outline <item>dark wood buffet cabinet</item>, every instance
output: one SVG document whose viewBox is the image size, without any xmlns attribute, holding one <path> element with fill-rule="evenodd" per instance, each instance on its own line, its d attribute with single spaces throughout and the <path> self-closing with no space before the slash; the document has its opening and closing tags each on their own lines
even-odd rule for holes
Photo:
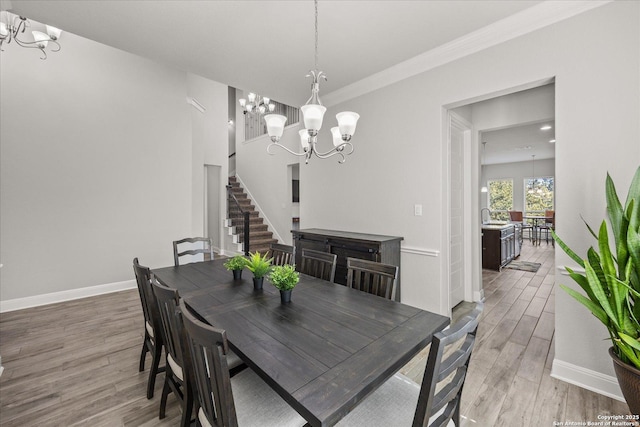
<svg viewBox="0 0 640 427">
<path fill-rule="evenodd" d="M 400 243 L 404 237 L 390 236 L 311 228 L 312 229 L 292 230 L 294 245 L 295 261 L 297 265 L 301 264 L 302 249 L 310 249 L 337 254 L 337 262 L 335 278 L 335 283 L 346 285 L 347 273 L 347 258 L 349 257 L 369 260 L 393 265 L 400 266 Z M 395 300 L 400 302 L 401 289 L 399 276 L 396 285 Z"/>
</svg>

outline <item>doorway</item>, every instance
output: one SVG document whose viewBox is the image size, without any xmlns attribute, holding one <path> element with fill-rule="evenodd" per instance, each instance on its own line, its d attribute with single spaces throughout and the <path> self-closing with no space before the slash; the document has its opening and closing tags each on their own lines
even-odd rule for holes
<svg viewBox="0 0 640 427">
<path fill-rule="evenodd" d="M 469 301 L 480 301 L 484 299 L 482 279 L 482 225 L 481 208 L 487 207 L 489 193 L 480 193 L 481 186 L 487 186 L 486 165 L 480 165 L 483 152 L 481 144 L 489 132 L 495 132 L 527 126 L 540 130 L 539 122 L 555 122 L 555 89 L 554 78 L 540 81 L 447 106 L 448 132 L 446 152 L 448 169 L 445 178 L 448 211 L 446 217 L 448 222 L 446 240 L 449 249 L 446 265 L 449 270 L 449 307 L 453 308 L 459 301 L 458 283 L 461 279 L 464 286 L 464 300 Z M 556 140 L 543 134 L 536 143 L 513 138 L 513 145 L 495 154 L 494 160 L 500 158 L 492 172 L 491 178 L 513 179 L 513 187 L 522 193 L 523 179 L 530 177 L 523 172 L 531 170 L 531 151 L 541 147 L 547 150 Z M 454 176 L 460 160 L 450 155 L 458 143 L 455 139 L 460 132 L 458 121 L 450 118 L 456 116 L 468 123 L 471 129 L 469 141 L 462 144 L 463 156 L 471 160 L 463 169 L 463 176 L 455 179 L 468 183 L 470 191 L 464 194 L 463 215 L 452 208 L 459 203 L 454 192 Z M 454 234 L 458 231 L 460 218 L 462 218 L 463 246 L 470 249 L 466 257 L 463 251 L 462 261 L 469 274 L 461 278 L 453 276 L 459 271 L 466 272 L 457 265 L 460 252 L 458 246 L 461 240 Z M 555 175 L 555 150 L 551 150 L 553 159 L 547 160 Z M 512 195 L 514 205 L 520 205 L 525 202 L 517 199 Z M 520 173 L 514 174 L 514 169 Z"/>
<path fill-rule="evenodd" d="M 221 206 L 224 206 L 221 202 L 221 176 L 222 170 L 221 166 L 211 165 L 205 165 L 205 222 L 204 226 L 205 232 L 205 236 L 211 238 L 216 252 L 220 253 L 223 243 L 221 239 L 222 233 Z"/>
</svg>

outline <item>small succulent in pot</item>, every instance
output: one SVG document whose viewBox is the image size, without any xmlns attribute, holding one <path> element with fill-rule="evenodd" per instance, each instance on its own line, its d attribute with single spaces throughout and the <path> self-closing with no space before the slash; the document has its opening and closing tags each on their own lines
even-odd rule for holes
<svg viewBox="0 0 640 427">
<path fill-rule="evenodd" d="M 286 264 L 281 266 L 275 266 L 269 275 L 268 279 L 275 287 L 281 291 L 287 291 L 291 290 L 296 286 L 299 281 L 299 273 L 295 269 L 293 265 Z"/>
<path fill-rule="evenodd" d="M 242 272 L 244 268 L 245 268 L 247 264 L 247 259 L 241 255 L 237 255 L 227 260 L 223 265 L 226 269 L 232 271 L 235 279 L 237 280 L 241 278 Z"/>
<path fill-rule="evenodd" d="M 223 264 L 226 269 L 229 270 L 240 270 L 244 269 L 247 263 L 247 259 L 243 256 L 241 255 L 237 255 L 229 259 Z"/>
<path fill-rule="evenodd" d="M 246 260 L 246 267 L 253 273 L 254 277 L 258 279 L 263 277 L 270 271 L 273 258 L 268 258 L 268 252 L 263 255 L 259 251 L 254 253 L 250 253 L 250 256 L 248 260 Z"/>
</svg>

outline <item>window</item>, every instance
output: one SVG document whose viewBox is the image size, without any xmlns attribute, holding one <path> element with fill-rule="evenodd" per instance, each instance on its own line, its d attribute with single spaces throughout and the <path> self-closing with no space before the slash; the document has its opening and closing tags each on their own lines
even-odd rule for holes
<svg viewBox="0 0 640 427">
<path fill-rule="evenodd" d="M 534 214 L 543 213 L 547 210 L 554 210 L 554 177 L 539 177 L 535 178 L 524 178 L 525 212 Z"/>
<path fill-rule="evenodd" d="M 488 180 L 488 192 L 489 202 L 488 206 L 491 212 L 491 219 L 498 220 L 509 220 L 508 210 L 513 210 L 513 179 L 500 179 L 498 180 Z"/>
</svg>

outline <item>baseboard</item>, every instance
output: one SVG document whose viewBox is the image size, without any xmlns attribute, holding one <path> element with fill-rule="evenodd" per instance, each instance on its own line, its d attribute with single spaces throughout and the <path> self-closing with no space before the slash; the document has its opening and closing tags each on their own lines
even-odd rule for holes
<svg viewBox="0 0 640 427">
<path fill-rule="evenodd" d="M 621 401 L 625 401 L 620 388 L 616 377 L 610 376 L 560 360 L 554 358 L 551 375 L 554 379 L 555 378 L 578 386 L 602 395 Z"/>
<path fill-rule="evenodd" d="M 0 313 L 8 312 L 38 306 L 67 301 L 131 289 L 136 288 L 136 280 L 128 280 L 126 281 L 118 282 L 94 286 L 63 291 L 8 300 L 0 301 Z"/>
</svg>

